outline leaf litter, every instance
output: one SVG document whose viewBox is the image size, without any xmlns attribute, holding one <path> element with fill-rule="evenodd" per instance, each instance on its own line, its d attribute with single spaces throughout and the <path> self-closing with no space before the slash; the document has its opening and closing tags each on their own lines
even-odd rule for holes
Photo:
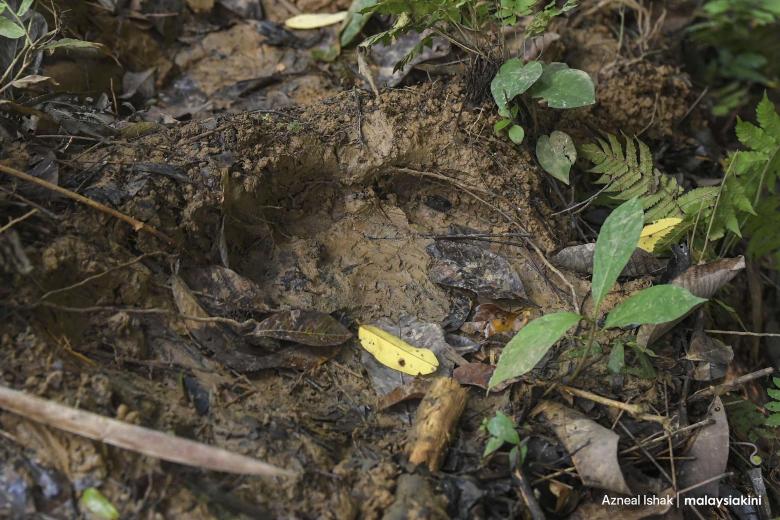
<svg viewBox="0 0 780 520">
<path fill-rule="evenodd" d="M 470 144 L 484 120 L 460 102 L 464 91 L 437 76 L 464 65 L 448 61 L 453 49 L 438 44 L 421 58 L 446 58 L 426 69 L 437 85 L 412 85 L 427 76 L 413 65 L 401 74 L 388 72 L 393 55 L 423 41 L 416 33 L 393 48 L 374 48 L 372 57 L 401 88 L 374 98 L 343 86 L 361 86 L 354 74 L 316 60 L 308 50 L 334 48 L 345 34 L 337 24 L 304 32 L 285 31 L 283 21 L 300 12 L 344 12 L 350 2 L 225 2 L 182 2 L 178 17 L 157 16 L 152 2 L 130 5 L 122 24 L 105 23 L 123 6 L 110 6 L 98 16 L 106 34 L 126 35 L 116 55 L 126 65 L 91 102 L 56 94 L 35 108 L 4 102 L 3 113 L 36 117 L 29 132 L 65 132 L 100 140 L 122 138 L 139 141 L 88 152 L 76 139 L 31 162 L 13 146 L 7 152 L 15 164 L 29 164 L 40 176 L 97 198 L 185 240 L 180 272 L 171 278 L 169 262 L 146 257 L 135 269 L 110 270 L 115 256 L 124 262 L 160 246 L 147 237 L 135 237 L 43 193 L 18 192 L 44 207 L 0 235 L 3 273 L 33 272 L 45 291 L 77 286 L 50 299 L 46 313 L 34 311 L 30 328 L 13 318 L 1 342 L 10 355 L 1 375 L 15 386 L 107 416 L 125 417 L 129 405 L 144 424 L 312 472 L 280 493 L 269 484 L 241 481 L 247 493 L 279 515 L 320 513 L 346 517 L 381 515 L 392 504 L 399 514 L 448 498 L 448 515 L 506 517 L 505 504 L 517 505 L 516 482 L 506 469 L 507 449 L 499 449 L 490 461 L 476 463 L 485 446 L 478 421 L 501 409 L 530 450 L 523 468 L 548 513 L 564 511 L 597 518 L 599 491 L 581 485 L 614 480 L 620 466 L 648 476 L 657 470 L 620 430 L 611 431 L 618 404 L 675 410 L 683 376 L 723 378 L 740 343 L 695 334 L 686 350 L 682 326 L 655 344 L 656 353 L 628 342 L 607 368 L 607 344 L 598 346 L 603 357 L 575 382 L 602 399 L 596 405 L 568 396 L 566 406 L 546 400 L 547 412 L 527 415 L 550 383 L 570 375 L 565 341 L 532 366 L 552 379 L 509 376 L 484 395 L 509 336 L 525 329 L 527 309 L 533 317 L 569 309 L 570 297 L 546 267 L 530 258 L 505 216 L 520 219 L 527 235 L 549 253 L 578 238 L 562 232 L 570 221 L 554 217 L 541 184 L 544 175 L 525 153 L 499 143 L 489 152 Z M 449 376 L 474 387 L 440 475 L 422 477 L 393 494 L 408 477 L 397 461 L 409 425 L 395 413 L 376 413 L 378 407 L 389 412 L 427 395 L 433 377 Z M 597 92 L 601 100 L 627 98 L 631 107 L 658 102 L 647 133 L 666 137 L 694 100 L 663 66 L 647 61 L 644 76 L 605 74 Z M 380 365 L 357 345 L 354 322 L 376 324 L 410 344 L 433 351 L 441 365 L 435 375 L 413 378 Z M 120 511 L 132 511 L 146 491 L 133 475 L 165 476 L 176 468 L 146 467 L 118 451 L 119 465 L 95 462 L 85 489 L 99 489 Z M 636 251 L 604 298 L 605 309 L 664 273 L 666 259 Z M 525 46 L 530 61 L 559 50 L 604 64 L 590 43 L 591 25 Z M 175 480 L 170 495 L 150 483 L 149 500 L 175 517 L 170 501 L 195 511 L 201 491 Z M 696 462 L 706 426 L 673 436 L 676 470 Z M 610 448 L 607 459 L 584 458 L 560 423 L 577 424 Z M 586 298 L 593 251 L 575 267 L 549 254 L 575 288 L 581 303 Z M 614 132 L 624 109 L 604 102 L 590 109 L 588 117 Z M 237 486 L 207 480 L 229 495 L 203 494 L 215 508 L 237 506 Z M 454 225 L 485 230 L 481 240 L 440 239 Z M 710 466 L 692 473 L 716 478 L 723 451 L 722 427 Z M 36 288 L 21 284 L 19 293 L 0 292 L 15 303 L 35 304 Z M 581 115 L 565 115 L 566 130 L 577 143 L 582 138 Z M 360 19 L 349 31 L 355 42 L 383 18 Z M 668 469 L 670 460 L 651 434 L 648 449 Z M 642 517 L 667 511 L 648 507 L 641 512 L 613 510 L 611 516 Z M 53 67 L 33 71 L 65 86 L 67 77 Z M 21 439 L 18 420 L 4 416 L 4 430 Z M 36 452 L 80 453 L 50 442 Z M 29 81 L 18 86 L 53 89 L 53 81 Z M 638 358 L 650 365 L 652 376 L 637 376 Z M 69 218 L 55 230 L 51 216 L 64 210 Z M 66 311 L 88 303 L 107 311 Z M 165 121 L 178 127 L 146 126 L 144 119 Z M 694 417 L 720 419 L 687 405 Z M 132 121 L 120 121 L 128 105 L 134 105 Z M 422 502 L 413 492 L 422 486 L 431 491 Z M 575 257 L 588 255 L 587 243 L 572 250 Z M 397 173 L 398 165 L 430 176 Z M 726 277 L 738 275 L 738 264 L 725 267 Z M 554 132 L 543 115 L 539 131 Z M 608 29 L 601 38 L 618 48 Z M 623 440 L 612 455 L 612 435 Z M 176 41 L 176 47 L 161 49 L 161 41 Z M 667 496 L 660 484 L 651 493 Z"/>
</svg>

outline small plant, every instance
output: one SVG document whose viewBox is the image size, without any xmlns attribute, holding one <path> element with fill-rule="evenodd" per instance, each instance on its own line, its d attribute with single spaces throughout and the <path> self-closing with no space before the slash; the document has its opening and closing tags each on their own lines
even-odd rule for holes
<svg viewBox="0 0 780 520">
<path fill-rule="evenodd" d="M 54 81 L 50 78 L 36 74 L 43 51 L 53 52 L 57 49 L 88 49 L 106 51 L 101 44 L 70 38 L 57 38 L 59 29 L 47 30 L 47 25 L 41 15 L 32 10 L 33 0 L 22 0 L 16 10 L 5 0 L 0 0 L 0 37 L 10 41 L 1 42 L 4 46 L 1 53 L 10 61 L 0 77 L 0 95 L 6 96 L 11 89 L 24 89 L 36 84 Z"/>
<path fill-rule="evenodd" d="M 509 463 L 511 468 L 521 465 L 525 457 L 527 451 L 527 447 L 521 443 L 520 437 L 511 418 L 499 411 L 490 419 L 483 419 L 482 427 L 490 435 L 483 454 L 483 458 L 488 457 L 506 444 L 512 445 L 509 455 Z"/>
<path fill-rule="evenodd" d="M 780 5 L 772 0 L 710 0 L 703 3 L 700 10 L 700 21 L 692 25 L 688 30 L 694 44 L 696 59 L 693 69 L 702 82 L 711 86 L 710 97 L 713 101 L 712 114 L 718 116 L 725 116 L 748 103 L 751 98 L 751 86 L 760 85 L 766 88 L 777 88 L 779 68 L 774 58 L 780 49 L 776 36 L 780 23 Z M 699 64 L 700 57 L 709 55 L 713 57 Z"/>
<path fill-rule="evenodd" d="M 366 39 L 361 45 L 370 46 L 379 43 L 389 44 L 398 37 L 412 31 L 429 34 L 395 65 L 396 70 L 404 66 L 426 46 L 431 46 L 433 36 L 442 37 L 464 50 L 484 60 L 491 61 L 493 42 L 489 40 L 491 34 L 501 33 L 491 29 L 490 25 L 514 25 L 520 17 L 533 16 L 524 33 L 526 38 L 542 34 L 552 19 L 577 7 L 577 1 L 567 0 L 561 7 L 553 0 L 540 9 L 540 0 L 502 0 L 496 5 L 478 0 L 380 0 L 361 12 L 365 14 L 374 13 L 397 15 L 396 21 L 390 29 Z M 581 70 L 571 69 L 564 63 L 545 63 L 534 60 L 525 62 L 519 58 L 511 58 L 504 62 L 491 82 L 490 89 L 501 119 L 493 125 L 496 135 L 505 132 L 512 143 L 521 144 L 526 133 L 519 120 L 521 95 L 546 102 L 547 107 L 563 109 L 580 107 L 595 103 L 595 87 L 588 74 Z"/>
<path fill-rule="evenodd" d="M 766 404 L 765 408 L 772 413 L 766 418 L 765 425 L 771 427 L 780 427 L 780 377 L 773 377 L 772 382 L 775 388 L 768 388 L 767 393 L 771 400 Z"/>
<path fill-rule="evenodd" d="M 543 63 L 539 61 L 530 61 L 525 63 L 517 57 L 506 61 L 501 67 L 491 83 L 491 92 L 501 118 L 494 128 L 499 131 L 508 126 L 510 130 L 521 125 L 516 123 L 516 118 L 519 111 L 515 103 L 516 98 L 526 93 L 530 97 L 544 101 L 548 107 L 562 109 L 575 108 L 595 104 L 595 88 L 589 75 L 583 71 L 569 68 L 565 63 Z"/>
<path fill-rule="evenodd" d="M 766 190 L 773 194 L 780 175 L 780 117 L 766 95 L 757 107 L 758 126 L 739 119 L 735 128 L 739 141 L 750 149 L 731 153 L 724 163 L 725 177 L 719 186 L 697 188 L 686 192 L 673 177 L 665 175 L 655 168 L 649 147 L 638 139 L 626 138 L 625 148 L 616 136 L 610 134 L 594 143 L 582 146 L 581 153 L 595 165 L 589 171 L 599 175 L 595 183 L 605 185 L 606 203 L 638 197 L 645 211 L 645 222 L 653 222 L 667 218 L 678 217 L 684 219 L 660 244 L 661 249 L 679 238 L 687 231 L 696 231 L 690 242 L 704 254 L 707 243 L 718 240 L 729 234 L 739 239 L 745 229 L 752 238 L 747 252 L 755 257 L 780 250 L 780 237 L 777 226 L 780 221 L 777 210 L 778 204 L 775 197 L 761 199 Z"/>
<path fill-rule="evenodd" d="M 641 202 L 636 197 L 617 207 L 604 222 L 596 243 L 593 267 L 592 287 L 593 311 L 589 316 L 568 312 L 551 313 L 532 321 L 508 342 L 503 351 L 489 383 L 490 388 L 503 382 L 520 376 L 532 370 L 554 344 L 563 337 L 566 332 L 584 319 L 588 327 L 585 351 L 573 376 L 578 375 L 591 351 L 597 336 L 602 330 L 598 325 L 599 309 L 605 297 L 613 287 L 637 246 L 644 220 Z M 695 296 L 684 288 L 672 285 L 658 285 L 637 292 L 618 305 L 607 315 L 603 329 L 670 322 L 683 316 L 696 306 L 703 304 L 706 300 Z"/>
</svg>

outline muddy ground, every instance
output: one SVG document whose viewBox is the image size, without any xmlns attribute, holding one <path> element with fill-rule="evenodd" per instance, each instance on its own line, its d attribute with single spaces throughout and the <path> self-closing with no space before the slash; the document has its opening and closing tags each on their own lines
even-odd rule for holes
<svg viewBox="0 0 780 520">
<path fill-rule="evenodd" d="M 527 297 L 511 304 L 529 316 L 573 307 L 572 290 L 544 260 L 565 245 L 584 242 L 589 231 L 558 210 L 572 202 L 538 166 L 529 152 L 493 135 L 490 103 L 468 104 L 461 75 L 441 75 L 385 91 L 378 97 L 357 86 L 340 84 L 326 67 L 308 63 L 287 94 L 272 85 L 258 109 L 237 105 L 227 113 L 205 114 L 196 121 L 156 128 L 148 135 L 68 150 L 62 156 L 60 183 L 146 223 L 172 238 L 172 245 L 92 209 L 40 193 L 25 193 L 53 213 L 16 227 L 32 267 L 30 274 L 3 274 L 0 378 L 3 384 L 90 411 L 230 449 L 298 472 L 292 480 L 231 476 L 169 464 L 41 426 L 7 413 L 0 414 L 0 483 L 18 482 L 14 513 L 72 519 L 78 515 L 74 498 L 83 488 L 97 486 L 126 518 L 522 518 L 525 513 L 503 455 L 483 463 L 484 436 L 479 424 L 499 408 L 518 417 L 523 436 L 535 436 L 533 481 L 569 464 L 554 436 L 534 421 L 523 421 L 546 381 L 570 370 L 573 360 L 556 350 L 542 370 L 511 390 L 489 394 L 474 386 L 440 473 L 413 478 L 403 456 L 417 401 L 380 409 L 381 387 L 372 376 L 372 363 L 354 339 L 340 347 L 312 348 L 276 341 L 253 342 L 223 327 L 210 344 L 196 340 L 189 321 L 180 318 L 174 292 L 182 280 L 212 316 L 261 319 L 275 310 L 302 309 L 326 312 L 354 331 L 357 324 L 381 322 L 402 337 L 426 326 L 473 360 L 495 360 L 504 340 L 448 335 L 441 327 L 468 298 L 431 280 L 429 247 L 441 239 L 466 234 L 472 245 L 504 256 L 519 275 Z M 585 140 L 597 130 L 638 134 L 678 151 L 690 146 L 681 129 L 700 124 L 695 91 L 669 51 L 631 64 L 613 52 L 619 45 L 607 14 L 573 22 L 556 51 L 572 66 L 587 70 L 597 82 L 598 105 L 565 112 L 540 114 L 530 137 L 558 128 Z M 207 36 L 176 63 L 205 85 L 208 99 L 223 86 L 217 79 L 241 68 L 214 56 Z M 630 377 L 622 394 L 653 400 L 665 385 Z M 601 362 L 579 384 L 604 393 L 606 368 Z M 6 149 L 6 164 L 25 169 L 29 151 L 12 145 Z M 587 302 L 588 279 L 564 272 L 579 302 Z M 605 309 L 631 290 L 651 284 L 648 276 L 616 289 Z M 248 24 L 230 28 L 240 45 L 264 45 L 250 40 Z M 557 506 L 557 515 L 567 516 L 586 495 Z M 290 53 L 308 61 L 305 51 L 272 47 L 267 52 Z M 657 363 L 675 365 L 674 355 L 662 353 Z M 482 343 L 477 354 L 464 346 Z M 542 501 L 556 503 L 548 489 Z"/>
</svg>

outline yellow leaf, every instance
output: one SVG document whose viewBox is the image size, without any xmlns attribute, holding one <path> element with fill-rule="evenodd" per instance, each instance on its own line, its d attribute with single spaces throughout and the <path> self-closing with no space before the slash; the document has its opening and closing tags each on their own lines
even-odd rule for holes
<svg viewBox="0 0 780 520">
<path fill-rule="evenodd" d="M 429 349 L 413 347 L 401 339 L 374 326 L 368 325 L 360 325 L 358 335 L 361 345 L 381 363 L 395 370 L 414 376 L 433 373 L 439 366 L 438 360 L 433 352 Z"/>
<path fill-rule="evenodd" d="M 674 229 L 683 219 L 674 217 L 672 218 L 664 218 L 645 226 L 641 232 L 638 247 L 648 252 L 652 253 L 655 247 L 660 240 Z"/>
<path fill-rule="evenodd" d="M 346 19 L 347 12 L 345 11 L 334 13 L 302 14 L 291 17 L 285 21 L 285 26 L 291 29 L 305 30 L 308 29 L 315 29 L 339 23 Z"/>
</svg>

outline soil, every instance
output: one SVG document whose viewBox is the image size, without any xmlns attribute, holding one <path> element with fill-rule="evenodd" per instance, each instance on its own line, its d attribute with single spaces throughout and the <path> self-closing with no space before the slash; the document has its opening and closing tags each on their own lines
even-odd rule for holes
<svg viewBox="0 0 780 520">
<path fill-rule="evenodd" d="M 49 201 L 60 219 L 42 219 L 17 228 L 33 270 L 29 275 L 5 273 L 0 296 L 14 304 L 1 310 L 2 384 L 87 410 L 215 445 L 294 470 L 300 476 L 287 480 L 228 476 L 169 464 L 50 429 L 10 414 L 0 414 L 1 433 L 13 442 L 0 442 L 2 479 L 20 481 L 22 510 L 69 518 L 77 513 L 72 497 L 86 487 L 97 486 L 126 517 L 203 518 L 381 518 L 397 502 L 409 476 L 403 453 L 415 406 L 407 402 L 382 412 L 357 341 L 300 359 L 278 356 L 264 370 L 246 371 L 225 364 L 193 338 L 172 299 L 172 276 L 181 276 L 206 306 L 225 283 L 198 282 L 198 270 L 228 267 L 246 280 L 252 296 L 227 292 L 211 313 L 233 319 L 261 318 L 277 308 L 326 311 L 349 327 L 381 320 L 396 323 L 408 316 L 427 324 L 443 324 L 453 310 L 455 293 L 430 280 L 428 247 L 440 236 L 458 234 L 513 237 L 475 243 L 505 257 L 520 276 L 528 298 L 521 305 L 537 314 L 572 308 L 571 292 L 530 243 L 546 256 L 581 238 L 566 216 L 553 210 L 562 196 L 527 151 L 493 135 L 489 104 L 469 106 L 460 76 L 445 76 L 372 95 L 361 88 L 344 88 L 313 64 L 307 50 L 267 46 L 251 24 L 238 24 L 180 52 L 174 61 L 210 100 L 236 81 L 293 72 L 295 76 L 266 90 L 264 101 L 250 110 L 240 102 L 211 106 L 224 112 L 66 156 L 64 184 L 162 231 L 176 242 L 172 246 L 94 210 L 59 199 Z M 675 143 L 678 128 L 696 98 L 685 76 L 668 55 L 603 70 L 619 44 L 613 32 L 596 23 L 571 29 L 562 46 L 568 64 L 595 73 L 599 102 L 594 107 L 543 115 L 531 133 L 543 133 L 554 125 L 576 136 L 590 135 L 593 128 Z M 489 411 L 502 406 L 525 412 L 533 387 L 489 395 L 473 387 L 441 473 L 412 482 L 426 499 L 404 509 L 407 518 L 501 518 L 520 514 L 505 459 L 481 464 L 484 436 L 478 426 Z M 650 284 L 647 277 L 619 287 L 605 304 L 607 310 L 630 291 Z M 568 369 L 573 361 L 556 353 L 540 378 Z M 566 271 L 580 302 L 588 298 L 588 279 Z M 349 3 L 299 2 L 301 10 L 338 9 Z M 5 164 L 24 166 L 27 152 L 8 149 Z M 275 352 L 281 346 L 240 343 L 244 352 Z M 632 391 L 639 397 L 655 390 L 639 384 Z M 228 59 L 217 57 L 224 45 L 233 46 Z M 257 62 L 254 69 L 246 68 L 246 55 Z M 594 368 L 592 383 L 605 375 Z M 498 352 L 487 342 L 487 356 Z"/>
</svg>

